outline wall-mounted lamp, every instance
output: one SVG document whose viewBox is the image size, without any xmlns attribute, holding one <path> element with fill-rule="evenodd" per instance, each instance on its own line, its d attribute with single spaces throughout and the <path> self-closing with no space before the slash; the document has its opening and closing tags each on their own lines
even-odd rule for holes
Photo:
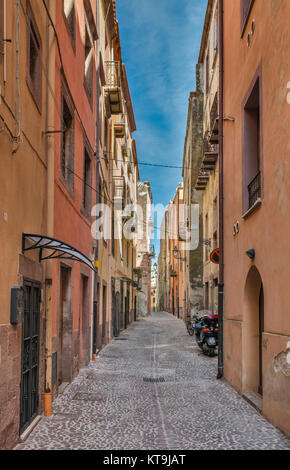
<svg viewBox="0 0 290 470">
<path fill-rule="evenodd" d="M 246 253 L 249 258 L 253 260 L 255 257 L 255 250 L 253 249 L 251 249 L 246 252 Z"/>
</svg>

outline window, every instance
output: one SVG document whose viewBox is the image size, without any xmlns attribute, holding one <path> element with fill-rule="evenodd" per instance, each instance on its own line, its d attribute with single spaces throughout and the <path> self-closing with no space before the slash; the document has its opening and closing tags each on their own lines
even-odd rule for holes
<svg viewBox="0 0 290 470">
<path fill-rule="evenodd" d="M 218 12 L 216 12 L 214 20 L 214 54 L 215 56 L 218 52 Z"/>
<path fill-rule="evenodd" d="M 92 192 L 91 188 L 92 182 L 91 157 L 87 149 L 88 148 L 85 148 L 84 153 L 84 168 L 83 189 L 83 202 L 82 200 L 84 212 L 85 211 L 88 215 L 90 215 L 91 209 L 91 196 Z"/>
<path fill-rule="evenodd" d="M 213 202 L 213 230 L 214 232 L 217 231 L 218 225 L 218 204 L 217 197 L 216 197 Z"/>
<path fill-rule="evenodd" d="M 248 19 L 254 2 L 254 0 L 241 0 L 241 34 L 243 35 Z"/>
<path fill-rule="evenodd" d="M 205 288 L 204 297 L 205 295 L 204 301 L 204 305 L 206 310 L 209 310 L 209 282 L 206 282 L 205 284 Z"/>
<path fill-rule="evenodd" d="M 63 0 L 63 12 L 65 20 L 66 25 L 72 42 L 73 47 L 75 47 L 75 0 Z"/>
<path fill-rule="evenodd" d="M 104 157 L 106 165 L 108 165 L 109 161 L 109 156 L 108 147 L 109 149 L 108 138 L 109 133 L 108 130 L 108 120 L 106 116 L 105 115 L 103 120 L 104 124 Z"/>
<path fill-rule="evenodd" d="M 111 243 L 112 254 L 113 258 L 115 255 L 115 212 L 113 207 L 112 206 L 111 215 L 112 218 L 111 223 L 111 237 L 112 241 Z"/>
<path fill-rule="evenodd" d="M 110 235 L 110 228 L 109 223 L 110 225 L 109 212 L 109 208 L 107 198 L 107 197 L 104 193 L 104 207 L 105 205 L 104 212 L 104 241 L 107 246 L 108 238 Z"/>
<path fill-rule="evenodd" d="M 87 94 L 90 101 L 92 100 L 93 88 L 93 54 L 94 50 L 93 48 L 93 44 L 88 26 L 87 27 L 87 23 L 85 26 L 85 70 L 84 83 Z"/>
<path fill-rule="evenodd" d="M 246 211 L 251 208 L 261 196 L 261 175 L 260 171 L 261 167 L 260 156 L 261 147 L 260 138 L 261 131 L 260 126 L 260 77 L 256 81 L 244 106 L 244 124 L 243 147 L 243 170 L 244 174 L 243 181 L 243 199 L 245 212 Z"/>
<path fill-rule="evenodd" d="M 42 85 L 42 72 L 41 65 L 42 67 L 41 54 L 41 41 L 40 36 L 33 13 L 29 1 L 27 3 L 27 83 L 34 100 L 40 112 L 41 109 Z"/>
<path fill-rule="evenodd" d="M 206 94 L 208 94 L 209 90 L 209 80 L 210 82 L 209 77 L 209 52 L 207 53 L 206 62 Z"/>
<path fill-rule="evenodd" d="M 61 157 L 61 172 L 62 176 L 69 187 L 73 192 L 74 186 L 74 123 L 73 112 L 72 112 L 67 100 L 63 95 L 62 100 L 62 130 Z"/>
<path fill-rule="evenodd" d="M 5 38 L 4 37 L 4 20 L 5 22 L 4 13 L 4 0 L 0 0 L 0 63 L 2 62 L 4 51 L 4 39 L 7 39 Z"/>
<path fill-rule="evenodd" d="M 206 214 L 205 221 L 205 255 L 205 261 L 208 261 L 209 259 L 209 246 L 208 242 L 209 228 L 209 221 L 208 214 Z"/>
</svg>

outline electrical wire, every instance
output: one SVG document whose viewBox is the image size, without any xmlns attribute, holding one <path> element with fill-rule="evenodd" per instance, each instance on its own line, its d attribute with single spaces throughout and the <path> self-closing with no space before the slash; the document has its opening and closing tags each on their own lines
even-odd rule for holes
<svg viewBox="0 0 290 470">
<path fill-rule="evenodd" d="M 168 168 L 171 169 L 185 169 L 193 171 L 199 172 L 200 171 L 195 168 L 188 167 L 182 166 L 173 165 L 157 164 L 146 162 L 138 161 L 138 165 L 154 167 Z M 97 158 L 105 160 L 113 161 L 117 162 L 121 162 L 125 164 L 129 162 L 124 162 L 124 160 L 119 160 L 114 158 L 110 158 L 98 156 Z M 106 152 L 109 153 L 114 154 L 111 152 Z M 209 171 L 211 170 L 207 170 L 205 171 Z"/>
</svg>

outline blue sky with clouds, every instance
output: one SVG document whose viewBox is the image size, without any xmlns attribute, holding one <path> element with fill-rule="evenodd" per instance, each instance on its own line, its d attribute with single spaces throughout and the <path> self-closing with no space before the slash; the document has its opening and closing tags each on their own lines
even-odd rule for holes
<svg viewBox="0 0 290 470">
<path fill-rule="evenodd" d="M 169 165 L 182 165 L 183 151 L 187 117 L 189 92 L 195 90 L 195 68 L 198 58 L 207 0 L 117 0 L 116 5 L 119 24 L 123 60 L 126 66 L 137 126 L 135 136 L 139 161 Z M 153 168 L 140 165 L 140 177 L 142 181 L 151 181 L 154 204 L 160 203 L 166 205 L 174 195 L 178 182 L 182 180 L 182 170 L 159 168 Z"/>
</svg>

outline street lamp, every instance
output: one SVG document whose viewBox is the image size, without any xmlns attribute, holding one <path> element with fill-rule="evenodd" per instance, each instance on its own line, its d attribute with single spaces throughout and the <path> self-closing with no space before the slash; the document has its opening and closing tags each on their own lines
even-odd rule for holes
<svg viewBox="0 0 290 470">
<path fill-rule="evenodd" d="M 186 262 L 187 260 L 187 258 L 185 257 L 178 256 L 179 251 L 177 247 L 175 246 L 173 250 L 173 255 L 175 259 L 180 260 Z"/>
</svg>

